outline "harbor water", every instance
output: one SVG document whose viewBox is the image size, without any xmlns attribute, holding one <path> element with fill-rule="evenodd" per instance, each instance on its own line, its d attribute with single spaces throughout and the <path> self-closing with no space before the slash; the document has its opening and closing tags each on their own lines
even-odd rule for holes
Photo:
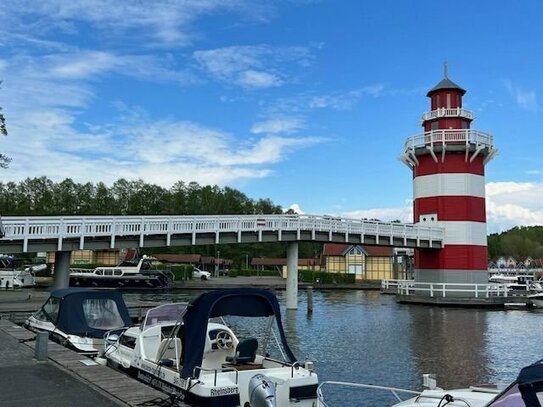
<svg viewBox="0 0 543 407">
<path fill-rule="evenodd" d="M 284 327 L 291 347 L 298 359 L 314 361 L 319 380 L 347 381 L 417 390 L 422 389 L 422 373 L 436 373 L 438 385 L 444 388 L 455 388 L 484 383 L 507 383 L 513 380 L 523 366 L 543 358 L 540 328 L 543 324 L 543 313 L 523 310 L 484 310 L 396 304 L 394 296 L 386 296 L 374 291 L 337 290 L 333 291 L 314 291 L 314 308 L 312 316 L 307 316 L 305 291 L 300 292 L 299 309 L 294 311 L 285 309 L 285 292 L 276 292 L 282 307 Z M 352 389 L 332 386 L 323 388 L 329 406 L 387 406 L 393 404 L 393 395 L 381 391 Z M 125 294 L 125 298 L 159 301 L 186 301 L 200 294 L 194 291 L 182 292 Z"/>
</svg>

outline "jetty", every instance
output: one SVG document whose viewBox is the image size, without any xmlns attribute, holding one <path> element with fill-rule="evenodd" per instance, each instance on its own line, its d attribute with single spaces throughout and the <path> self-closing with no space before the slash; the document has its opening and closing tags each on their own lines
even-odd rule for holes
<svg viewBox="0 0 543 407">
<path fill-rule="evenodd" d="M 7 320 L 0 320 L 0 344 L 4 350 L 0 355 L 0 379 L 3 385 L 2 405 L 8 407 L 24 406 L 29 407 L 55 407 L 76 405 L 80 407 L 139 406 L 149 406 L 172 405 L 182 407 L 187 405 L 180 402 L 172 404 L 168 395 L 112 369 L 95 362 L 91 359 L 66 348 L 52 341 L 48 341 L 48 358 L 44 361 L 38 361 L 34 358 L 35 334 Z"/>
</svg>

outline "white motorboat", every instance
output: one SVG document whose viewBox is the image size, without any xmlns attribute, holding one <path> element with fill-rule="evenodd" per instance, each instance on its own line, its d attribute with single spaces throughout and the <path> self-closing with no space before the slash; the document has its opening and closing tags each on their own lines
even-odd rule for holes
<svg viewBox="0 0 543 407">
<path fill-rule="evenodd" d="M 148 311 L 144 323 L 140 326 L 127 329 L 120 335 L 106 336 L 106 348 L 104 355 L 110 365 L 119 368 L 193 406 L 254 406 L 280 406 L 315 407 L 318 378 L 312 370 L 313 364 L 309 362 L 301 363 L 297 361 L 289 347 L 282 326 L 279 305 L 275 296 L 266 290 L 251 288 L 239 289 L 229 289 L 204 293 L 189 304 L 166 304 Z M 237 336 L 222 318 L 226 316 L 254 328 L 257 324 L 256 319 L 265 318 L 264 331 L 259 337 L 253 328 L 249 337 Z M 281 352 L 282 358 L 274 358 L 269 355 L 275 351 Z M 278 347 L 274 349 L 272 343 L 275 338 Z"/>
<path fill-rule="evenodd" d="M 24 326 L 33 331 L 42 331 L 49 332 L 51 339 L 82 354 L 94 356 L 103 350 L 104 343 L 103 339 L 105 334 L 114 330 L 123 330 L 133 325 L 130 315 L 120 292 L 95 290 L 78 288 L 67 288 L 52 291 L 49 298 L 41 308 L 24 322 Z"/>
<path fill-rule="evenodd" d="M 523 368 L 514 382 L 505 387 L 490 385 L 471 386 L 464 389 L 447 390 L 438 388 L 432 375 L 424 375 L 424 384 L 426 389 L 420 392 L 390 387 L 365 384 L 340 382 L 322 382 L 317 390 L 318 396 L 318 407 L 329 407 L 324 400 L 323 389 L 326 385 L 344 386 L 354 388 L 389 391 L 394 395 L 398 402 L 390 407 L 441 407 L 445 406 L 480 407 L 541 407 L 540 400 L 543 400 L 543 361 L 539 361 Z M 400 394 L 409 396 L 408 400 L 402 400 Z M 349 405 L 349 402 L 345 400 L 343 405 Z"/>
<path fill-rule="evenodd" d="M 173 279 L 173 274 L 167 270 L 159 270 L 152 267 L 152 258 L 144 256 L 136 262 L 130 261 L 124 261 L 120 264 L 116 266 L 112 266 L 96 267 L 95 269 L 73 268 L 70 269 L 70 286 L 77 287 L 108 288 L 137 289 L 158 289 L 167 288 Z"/>
<path fill-rule="evenodd" d="M 0 288 L 14 288 L 33 287 L 35 284 L 35 278 L 34 274 L 39 271 L 45 270 L 47 266 L 44 264 L 30 265 L 17 266 L 15 258 L 9 255 L 0 255 Z"/>
</svg>

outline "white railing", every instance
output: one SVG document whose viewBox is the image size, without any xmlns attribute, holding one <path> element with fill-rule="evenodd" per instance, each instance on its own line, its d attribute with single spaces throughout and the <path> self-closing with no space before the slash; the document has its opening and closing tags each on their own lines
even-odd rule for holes
<svg viewBox="0 0 543 407">
<path fill-rule="evenodd" d="M 64 238 L 79 238 L 81 249 L 85 238 L 110 237 L 113 249 L 115 237 L 130 236 L 138 236 L 142 247 L 144 237 L 151 235 L 166 235 L 168 243 L 171 235 L 182 234 L 191 234 L 212 233 L 218 237 L 220 233 L 235 232 L 240 236 L 242 232 L 262 232 L 271 231 L 279 233 L 279 241 L 283 231 L 295 231 L 298 235 L 302 231 L 311 231 L 313 240 L 315 232 L 337 233 L 345 234 L 345 240 L 351 235 L 371 235 L 380 238 L 388 238 L 392 246 L 392 239 L 400 239 L 405 243 L 409 239 L 442 242 L 444 237 L 444 228 L 436 227 L 353 219 L 338 218 L 326 216 L 300 215 L 224 215 L 218 216 L 210 215 L 206 216 L 104 216 L 35 217 L 3 217 L 1 220 L 5 233 L 4 239 L 0 239 L 0 246 L 3 241 L 23 240 L 24 252 L 30 239 L 58 239 L 59 251 Z"/>
<path fill-rule="evenodd" d="M 317 391 L 317 396 L 318 400 L 317 405 L 319 407 L 328 407 L 328 404 L 325 402 L 323 392 L 322 390 L 324 386 L 330 385 L 335 386 L 339 386 L 362 389 L 371 390 L 379 390 L 386 391 L 392 393 L 398 402 L 402 402 L 405 398 L 400 397 L 399 394 L 407 394 L 410 396 L 418 396 L 421 392 L 393 387 L 383 386 L 368 384 L 348 382 L 332 381 L 324 381 L 319 384 Z"/>
<path fill-rule="evenodd" d="M 398 289 L 397 293 L 403 295 L 422 295 L 432 297 L 438 297 L 442 298 L 453 297 L 487 298 L 494 297 L 507 297 L 509 290 L 507 284 L 481 284 L 459 283 L 437 283 L 425 282 L 405 281 L 399 280 L 397 285 Z"/>
<path fill-rule="evenodd" d="M 446 129 L 444 130 L 434 130 L 420 134 L 414 135 L 408 138 L 405 143 L 405 150 L 414 150 L 415 148 L 426 147 L 432 148 L 434 144 L 464 144 L 468 146 L 472 144 L 481 147 L 486 147 L 493 150 L 493 138 L 490 134 L 471 129 Z"/>
<path fill-rule="evenodd" d="M 462 117 L 470 120 L 474 120 L 474 116 L 472 112 L 462 108 L 439 108 L 429 112 L 425 112 L 422 116 L 421 121 L 425 121 L 434 119 L 442 117 Z"/>
<path fill-rule="evenodd" d="M 381 290 L 391 290 L 395 289 L 397 291 L 400 284 L 415 284 L 414 280 L 408 280 L 388 279 L 383 279 L 381 282 Z"/>
</svg>

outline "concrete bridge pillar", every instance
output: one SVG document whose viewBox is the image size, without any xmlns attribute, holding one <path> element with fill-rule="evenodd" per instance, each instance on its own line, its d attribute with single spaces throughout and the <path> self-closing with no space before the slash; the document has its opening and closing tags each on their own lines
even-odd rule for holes
<svg viewBox="0 0 543 407">
<path fill-rule="evenodd" d="M 286 305 L 287 309 L 297 309 L 298 293 L 298 242 L 288 242 L 287 245 L 287 271 L 286 294 Z"/>
<path fill-rule="evenodd" d="M 71 251 L 59 251 L 55 253 L 54 279 L 53 289 L 69 288 L 69 280 L 71 256 Z"/>
</svg>

